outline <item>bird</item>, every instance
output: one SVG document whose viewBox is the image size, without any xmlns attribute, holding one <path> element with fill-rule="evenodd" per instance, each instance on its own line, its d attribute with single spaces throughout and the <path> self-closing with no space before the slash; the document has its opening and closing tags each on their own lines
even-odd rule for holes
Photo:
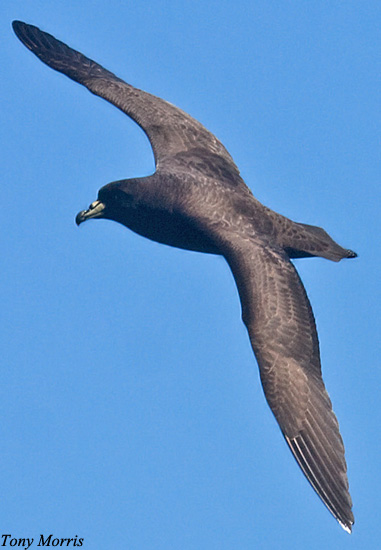
<svg viewBox="0 0 381 550">
<path fill-rule="evenodd" d="M 237 286 L 242 312 L 242 316 L 260 372 L 260 377 L 266 399 L 288 446 L 305 476 L 322 501 L 343 528 L 350 533 L 354 522 L 344 449 L 338 423 L 322 378 L 318 336 L 313 312 L 303 284 L 292 261 L 296 258 L 321 257 L 337 262 L 345 258 L 355 258 L 357 253 L 338 245 L 323 228 L 293 221 L 261 204 L 243 180 L 233 159 L 222 143 L 199 122 L 176 106 L 127 83 L 97 63 L 35 26 L 14 20 L 13 29 L 20 41 L 43 62 L 53 69 L 62 73 L 120 109 L 139 125 L 148 137 L 154 153 L 155 171 L 151 175 L 108 183 L 100 189 L 96 200 L 75 216 L 78 225 L 90 219 L 106 219 L 115 221 L 151 240 L 177 248 L 223 256 L 230 268 Z"/>
</svg>

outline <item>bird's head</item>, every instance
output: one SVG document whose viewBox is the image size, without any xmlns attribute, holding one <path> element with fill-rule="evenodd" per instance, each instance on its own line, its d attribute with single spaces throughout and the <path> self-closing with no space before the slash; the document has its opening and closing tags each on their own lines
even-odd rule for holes
<svg viewBox="0 0 381 550">
<path fill-rule="evenodd" d="M 77 225 L 89 219 L 96 219 L 98 218 L 109 219 L 123 223 L 120 217 L 124 218 L 129 209 L 133 208 L 134 201 L 134 195 L 131 188 L 127 189 L 123 188 L 126 182 L 115 182 L 106 185 L 99 190 L 98 197 L 94 202 L 92 202 L 87 210 L 80 211 L 75 218 Z"/>
</svg>

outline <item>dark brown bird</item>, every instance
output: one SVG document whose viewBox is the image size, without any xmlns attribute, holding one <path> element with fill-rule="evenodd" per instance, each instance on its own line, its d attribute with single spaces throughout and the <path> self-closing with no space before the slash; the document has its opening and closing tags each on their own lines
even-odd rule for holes
<svg viewBox="0 0 381 550">
<path fill-rule="evenodd" d="M 76 216 L 77 225 L 91 218 L 106 218 L 119 222 L 139 234 L 158 242 L 185 249 L 223 255 L 232 270 L 241 300 L 242 314 L 260 370 L 261 380 L 267 401 L 295 458 L 310 483 L 330 511 L 344 529 L 350 532 L 354 521 L 351 498 L 349 494 L 343 443 L 329 397 L 322 379 L 318 339 L 313 313 L 303 285 L 290 259 L 317 256 L 336 261 L 357 256 L 354 252 L 340 247 L 322 228 L 294 222 L 272 211 L 256 200 L 242 179 L 232 158 L 220 141 L 197 121 L 174 105 L 133 87 L 96 63 L 34 26 L 15 21 L 12 28 L 24 45 L 49 66 L 85 86 L 93 93 L 109 101 L 138 123 L 150 140 L 155 156 L 156 172 L 148 177 L 123 180 L 107 184 L 100 189 L 97 200 Z"/>
</svg>

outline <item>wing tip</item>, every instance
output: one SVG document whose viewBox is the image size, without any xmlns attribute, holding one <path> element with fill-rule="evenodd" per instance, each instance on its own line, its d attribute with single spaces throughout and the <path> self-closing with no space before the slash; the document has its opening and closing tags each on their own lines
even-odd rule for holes
<svg viewBox="0 0 381 550">
<path fill-rule="evenodd" d="M 11 22 L 14 32 L 19 38 L 25 28 L 29 26 L 25 23 L 19 20 L 15 20 Z"/>
<path fill-rule="evenodd" d="M 42 32 L 38 28 L 34 26 L 18 20 L 12 21 L 12 26 L 13 30 L 17 37 L 28 49 L 32 49 L 31 44 L 31 39 L 33 31 L 37 31 Z"/>
<path fill-rule="evenodd" d="M 25 23 L 19 20 L 13 20 L 12 22 L 12 26 L 15 30 L 22 25 L 26 24 Z"/>
<path fill-rule="evenodd" d="M 348 534 L 352 534 L 352 529 L 354 522 L 355 521 L 349 521 L 345 523 L 344 522 L 337 518 L 337 520 L 340 525 Z"/>
<path fill-rule="evenodd" d="M 284 434 L 283 434 L 293 455 L 310 484 L 329 511 L 345 531 L 350 534 L 352 533 L 352 527 L 354 523 L 354 517 L 351 509 L 352 502 L 347 488 L 346 494 L 342 495 L 347 499 L 347 503 L 343 506 L 339 504 L 335 497 L 336 505 L 332 499 L 332 495 L 328 495 L 325 490 L 320 484 L 299 446 L 297 438 L 290 438 Z"/>
</svg>

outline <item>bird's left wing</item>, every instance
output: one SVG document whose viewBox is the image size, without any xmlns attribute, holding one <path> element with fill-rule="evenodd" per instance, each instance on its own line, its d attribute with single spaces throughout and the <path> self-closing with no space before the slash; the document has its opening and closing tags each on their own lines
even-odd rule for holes
<svg viewBox="0 0 381 550">
<path fill-rule="evenodd" d="M 156 164 L 159 165 L 177 154 L 195 150 L 208 152 L 223 158 L 233 171 L 239 173 L 231 157 L 219 140 L 201 124 L 185 112 L 164 100 L 134 87 L 128 84 L 100 65 L 47 33 L 34 26 L 15 20 L 12 25 L 17 36 L 26 47 L 30 50 L 42 61 L 49 66 L 88 88 L 91 92 L 105 99 L 117 107 L 133 119 L 146 133 L 151 143 L 154 153 Z"/>
<path fill-rule="evenodd" d="M 332 405 L 322 380 L 318 340 L 313 313 L 303 285 L 294 267 L 283 251 L 251 243 L 247 238 L 229 247 L 225 254 L 236 281 L 241 299 L 243 319 L 247 327 L 252 345 L 260 370 L 261 380 L 268 403 L 296 460 L 310 483 L 325 504 L 344 529 L 350 532 L 354 519 L 351 509 L 352 503 L 348 488 L 344 450 L 337 420 L 332 410 Z"/>
</svg>

